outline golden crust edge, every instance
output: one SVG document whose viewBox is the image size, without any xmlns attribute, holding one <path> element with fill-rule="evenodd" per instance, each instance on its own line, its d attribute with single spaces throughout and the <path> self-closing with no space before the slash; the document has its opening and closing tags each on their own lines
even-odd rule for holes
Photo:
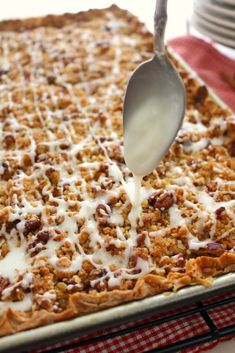
<svg viewBox="0 0 235 353">
<path fill-rule="evenodd" d="M 49 14 L 49 15 L 37 17 L 32 17 L 24 19 L 12 19 L 0 21 L 0 31 L 6 32 L 9 31 L 19 32 L 27 30 L 32 30 L 41 27 L 50 27 L 61 28 L 76 21 L 89 21 L 103 13 L 110 11 L 116 15 L 136 22 L 140 25 L 142 23 L 135 16 L 126 10 L 120 8 L 114 4 L 108 7 L 99 9 L 90 9 L 86 11 L 82 11 L 77 13 L 67 13 L 56 15 Z"/>
<path fill-rule="evenodd" d="M 135 300 L 141 299 L 171 290 L 176 291 L 181 288 L 190 285 L 194 285 L 201 284 L 205 286 L 211 286 L 213 283 L 213 277 L 230 272 L 235 271 L 235 254 L 231 253 L 225 253 L 217 258 L 203 256 L 189 260 L 186 266 L 186 273 L 182 273 L 172 272 L 165 278 L 158 275 L 148 274 L 138 279 L 134 289 L 122 291 L 120 290 L 115 290 L 108 292 L 102 292 L 98 294 L 76 293 L 70 296 L 67 309 L 61 313 L 51 313 L 44 310 L 29 312 L 20 312 L 9 308 L 0 318 L 0 336 L 3 336 L 49 324 L 70 319 L 112 307 Z M 212 269 L 210 276 L 202 271 L 206 268 Z"/>
</svg>

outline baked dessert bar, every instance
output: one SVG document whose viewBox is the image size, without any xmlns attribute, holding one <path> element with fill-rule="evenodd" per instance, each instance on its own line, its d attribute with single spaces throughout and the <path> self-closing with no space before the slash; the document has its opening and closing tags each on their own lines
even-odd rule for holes
<svg viewBox="0 0 235 353">
<path fill-rule="evenodd" d="M 231 112 L 220 107 L 208 94 L 207 88 L 175 61 L 187 89 L 187 112 L 183 126 L 170 150 L 154 172 L 142 180 L 142 213 L 135 230 L 131 225 L 133 177 L 125 165 L 123 157 L 122 101 L 128 78 L 136 65 L 152 56 L 152 36 L 134 16 L 113 6 L 104 10 L 94 10 L 73 15 L 51 16 L 20 21 L 0 22 L 0 122 L 1 126 L 0 197 L 0 336 L 92 312 L 129 301 L 195 284 L 212 285 L 212 277 L 235 270 L 235 122 Z"/>
</svg>

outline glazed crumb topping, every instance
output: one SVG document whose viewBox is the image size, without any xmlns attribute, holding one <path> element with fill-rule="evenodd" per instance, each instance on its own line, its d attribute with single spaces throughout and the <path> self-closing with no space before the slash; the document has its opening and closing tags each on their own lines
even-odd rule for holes
<svg viewBox="0 0 235 353">
<path fill-rule="evenodd" d="M 79 23 L 71 23 L 62 28 L 42 27 L 20 32 L 1 32 L 0 57 L 0 157 L 0 311 L 12 306 L 15 310 L 45 309 L 56 312 L 64 311 L 70 294 L 78 292 L 95 293 L 105 291 L 132 289 L 138 278 L 149 273 L 165 277 L 172 273 L 184 274 L 187 260 L 203 255 L 215 257 L 235 249 L 235 119 L 228 110 L 220 108 L 208 95 L 206 87 L 198 84 L 196 79 L 177 64 L 186 86 L 188 99 L 186 115 L 183 126 L 170 150 L 153 173 L 143 179 L 141 191 L 142 208 L 136 225 L 133 216 L 133 177 L 123 160 L 122 101 L 127 81 L 134 68 L 141 62 L 152 57 L 152 39 L 143 26 L 137 26 L 134 20 L 127 29 L 125 19 L 108 11 L 102 17 Z"/>
</svg>

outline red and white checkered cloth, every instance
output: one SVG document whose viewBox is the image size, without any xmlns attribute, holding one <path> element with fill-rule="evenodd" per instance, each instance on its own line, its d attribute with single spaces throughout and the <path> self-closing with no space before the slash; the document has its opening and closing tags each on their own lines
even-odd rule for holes
<svg viewBox="0 0 235 353">
<path fill-rule="evenodd" d="M 141 353 L 167 345 L 188 338 L 208 332 L 209 330 L 199 313 L 189 317 L 183 318 L 158 325 L 158 326 L 137 331 L 121 337 L 117 337 L 70 350 L 63 352 L 78 353 Z M 211 86 L 225 102 L 235 109 L 235 92 L 221 77 L 221 71 L 225 70 L 235 77 L 235 62 L 221 54 L 211 45 L 197 38 L 190 36 L 173 39 L 169 44 L 177 52 L 185 59 L 194 70 L 198 72 L 205 82 Z M 218 328 L 221 328 L 230 325 L 235 324 L 235 305 L 232 303 L 225 306 L 209 311 L 210 316 Z M 69 343 L 76 342 L 107 333 L 129 327 L 134 326 L 138 323 L 143 323 L 149 320 L 136 321 L 126 325 L 122 325 L 115 329 L 103 330 L 76 340 L 68 341 L 45 347 L 40 350 L 31 350 L 30 353 L 50 352 L 51 348 L 60 347 Z M 200 346 L 187 349 L 180 353 L 198 353 L 212 348 L 220 342 L 218 341 L 213 341 Z M 180 310 L 172 310 L 162 314 L 156 314 L 150 318 L 155 319 L 174 314 Z M 231 339 L 231 336 L 222 338 L 220 341 L 225 340 Z M 218 297 L 224 299 L 226 296 Z M 186 309 L 180 308 L 181 311 Z"/>
<path fill-rule="evenodd" d="M 209 329 L 200 314 L 197 313 L 189 317 L 183 318 L 165 323 L 159 325 L 151 328 L 144 329 L 121 336 L 69 350 L 65 350 L 62 352 L 77 353 L 141 353 L 178 342 L 185 339 L 204 334 L 209 332 Z M 81 341 L 119 330 L 135 326 L 135 325 L 151 321 L 151 320 L 173 315 L 177 313 L 193 307 L 195 306 L 186 306 L 188 307 L 156 314 L 144 320 L 135 321 L 125 325 L 121 325 L 113 329 L 99 331 L 93 334 L 84 336 L 79 339 L 59 343 L 42 348 L 44 349 L 32 350 L 29 353 L 35 353 L 50 352 L 52 348 L 62 347 L 67 344 Z M 208 313 L 218 329 L 222 328 L 235 323 L 235 307 L 234 302 L 208 311 Z M 197 353 L 205 351 L 214 347 L 220 342 L 218 341 L 213 341 L 208 343 L 181 351 L 181 353 Z M 232 293 L 221 296 L 205 301 L 204 303 L 208 304 L 216 301 L 231 297 Z M 232 338 L 231 336 L 222 338 L 220 341 L 224 341 Z"/>
</svg>

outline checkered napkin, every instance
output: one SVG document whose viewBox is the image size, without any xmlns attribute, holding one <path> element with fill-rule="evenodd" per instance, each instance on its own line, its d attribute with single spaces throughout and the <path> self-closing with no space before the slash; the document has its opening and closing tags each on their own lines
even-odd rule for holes
<svg viewBox="0 0 235 353">
<path fill-rule="evenodd" d="M 209 329 L 207 325 L 200 314 L 197 313 L 190 316 L 167 322 L 154 327 L 142 329 L 125 335 L 94 343 L 80 346 L 72 349 L 64 349 L 63 352 L 76 353 L 142 353 L 181 341 L 189 338 L 208 333 Z M 32 350 L 28 353 L 36 353 L 49 352 L 56 348 L 65 346 L 72 343 L 80 343 L 102 335 L 129 328 L 165 317 L 172 316 L 183 311 L 196 308 L 192 305 L 183 308 L 153 315 L 144 320 L 140 320 L 136 321 L 110 329 L 99 331 L 93 334 L 87 335 L 80 338 L 52 345 L 36 350 Z M 220 329 L 229 325 L 235 324 L 235 307 L 234 302 L 208 311 L 210 317 L 219 330 Z M 197 353 L 205 351 L 214 347 L 220 342 L 218 341 L 212 341 L 200 346 L 191 348 L 181 351 L 181 353 Z M 213 302 L 229 298 L 232 294 L 228 294 L 204 301 L 205 304 L 210 304 Z M 231 336 L 221 339 L 220 341 L 231 339 Z"/>
<path fill-rule="evenodd" d="M 78 353 L 141 353 L 174 343 L 184 339 L 189 338 L 209 332 L 208 326 L 199 313 L 189 317 L 167 322 L 154 327 L 144 329 L 100 342 L 90 344 L 73 349 L 68 350 L 64 349 L 63 352 Z M 219 53 L 213 46 L 201 40 L 191 36 L 186 36 L 169 41 L 170 46 L 184 58 L 194 70 L 198 72 L 205 82 L 213 88 L 221 98 L 235 110 L 235 88 L 226 79 L 226 74 L 235 79 L 235 62 Z M 88 336 L 88 335 L 76 340 L 68 341 L 45 347 L 40 350 L 32 350 L 30 353 L 50 352 L 52 349 L 76 342 L 80 342 L 88 339 L 119 330 L 128 328 L 156 319 L 173 315 L 179 311 L 179 310 L 172 310 L 162 314 L 156 314 L 146 320 L 136 321 L 126 325 L 121 325 L 116 328 L 97 332 Z M 218 329 L 230 325 L 235 324 L 235 309 L 234 302 L 225 306 L 214 309 L 208 312 Z M 217 345 L 219 341 L 212 341 L 197 347 L 186 349 L 181 353 L 198 353 L 212 348 Z M 231 339 L 231 336 L 223 338 L 221 341 Z M 219 299 L 226 298 L 220 296 Z M 185 308 L 181 308 L 180 310 L 185 310 Z"/>
</svg>

